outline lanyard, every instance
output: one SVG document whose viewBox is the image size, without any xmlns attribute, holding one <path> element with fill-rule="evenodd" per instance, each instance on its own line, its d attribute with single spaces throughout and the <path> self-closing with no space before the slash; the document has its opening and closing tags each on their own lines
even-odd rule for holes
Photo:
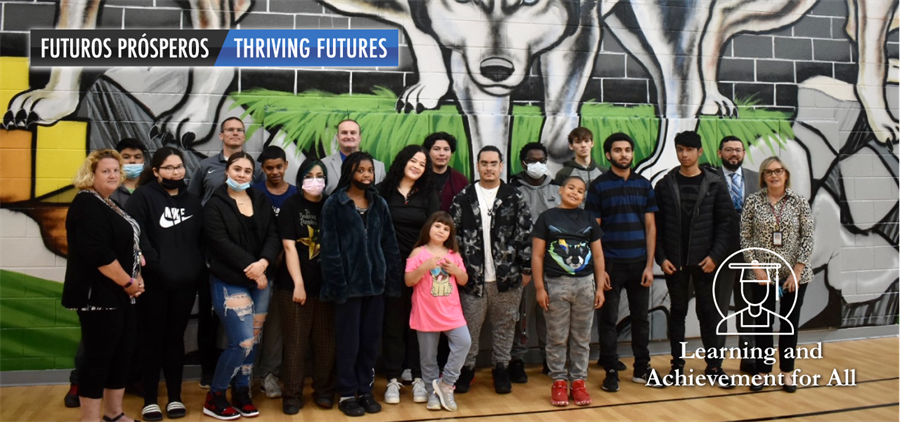
<svg viewBox="0 0 900 422">
<path fill-rule="evenodd" d="M 776 229 L 780 229 L 780 219 L 784 209 L 785 203 L 786 202 L 784 196 L 782 196 L 782 198 L 778 201 L 781 201 L 781 205 L 779 210 L 777 214 L 775 211 L 775 207 L 769 201 L 769 204 L 776 221 Z"/>
</svg>

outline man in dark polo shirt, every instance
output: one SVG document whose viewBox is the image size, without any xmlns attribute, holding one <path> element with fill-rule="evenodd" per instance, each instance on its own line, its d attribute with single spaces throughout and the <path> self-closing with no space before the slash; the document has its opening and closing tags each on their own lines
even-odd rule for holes
<svg viewBox="0 0 900 422">
<path fill-rule="evenodd" d="M 607 374 L 601 388 L 611 393 L 619 390 L 619 378 L 616 363 L 618 309 L 622 289 L 626 289 L 629 306 L 632 331 L 632 348 L 635 358 L 632 382 L 646 384 L 652 371 L 648 347 L 649 339 L 649 327 L 648 312 L 650 287 L 653 281 L 653 264 L 656 239 L 655 213 L 657 209 L 653 188 L 649 181 L 632 170 L 634 141 L 626 133 L 614 133 L 605 140 L 603 146 L 605 154 L 611 165 L 609 171 L 605 172 L 592 182 L 588 190 L 585 208 L 600 224 L 604 234 L 602 238 L 607 280 L 606 302 L 602 308 L 596 311 L 599 316 L 600 364 L 606 368 Z"/>
</svg>

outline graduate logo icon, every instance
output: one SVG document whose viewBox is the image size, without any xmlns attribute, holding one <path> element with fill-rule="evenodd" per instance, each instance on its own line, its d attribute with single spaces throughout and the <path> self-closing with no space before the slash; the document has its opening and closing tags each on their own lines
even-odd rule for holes
<svg viewBox="0 0 900 422">
<path fill-rule="evenodd" d="M 746 304 L 743 309 L 735 309 L 734 313 L 727 315 L 721 309 L 728 309 L 727 303 L 724 308 L 719 306 L 716 295 L 712 295 L 722 319 L 715 332 L 719 335 L 793 335 L 796 327 L 786 318 L 793 312 L 796 305 L 797 295 L 791 295 L 792 303 L 784 303 L 784 296 L 787 291 L 786 283 L 792 280 L 799 280 L 792 267 L 780 254 L 765 248 L 745 248 L 730 255 L 718 269 L 713 282 L 713 291 L 719 291 L 716 284 L 735 282 L 730 276 L 723 276 L 722 268 L 726 267 L 739 273 L 739 282 L 732 287 L 741 290 L 735 294 L 740 294 Z M 763 260 L 755 259 L 751 263 L 740 262 L 732 262 L 733 257 L 742 255 L 746 251 L 754 251 L 754 255 Z M 775 330 L 774 321 L 780 321 L 781 330 Z M 789 306 L 787 312 L 779 313 L 785 306 Z M 800 287 L 794 285 L 794 290 Z M 723 274 L 732 274 L 730 271 Z"/>
</svg>

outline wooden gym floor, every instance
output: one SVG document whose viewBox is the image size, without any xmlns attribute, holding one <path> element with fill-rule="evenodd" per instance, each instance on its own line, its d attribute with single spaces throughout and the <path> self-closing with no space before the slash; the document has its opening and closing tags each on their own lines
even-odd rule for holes
<svg viewBox="0 0 900 422">
<path fill-rule="evenodd" d="M 513 394 L 500 396 L 493 392 L 490 368 L 480 368 L 470 393 L 457 395 L 459 412 L 428 411 L 423 404 L 413 404 L 409 386 L 401 390 L 401 405 L 385 405 L 382 413 L 364 416 L 360 421 L 422 421 L 447 419 L 501 421 L 657 421 L 680 420 L 707 421 L 754 421 L 782 419 L 820 421 L 868 420 L 898 420 L 900 384 L 898 374 L 900 351 L 897 337 L 885 338 L 822 343 L 822 359 L 796 360 L 801 375 L 821 375 L 817 385 L 802 387 L 794 394 L 785 393 L 778 388 L 771 388 L 755 393 L 742 386 L 727 390 L 709 386 L 673 387 L 662 389 L 649 388 L 631 382 L 631 359 L 623 359 L 630 369 L 623 371 L 620 392 L 606 393 L 598 387 L 606 374 L 592 361 L 588 382 L 593 404 L 585 407 L 571 406 L 560 408 L 549 405 L 550 379 L 541 373 L 539 365 L 528 366 L 528 384 L 513 384 Z M 0 388 L 0 421 L 71 421 L 80 418 L 79 409 L 66 409 L 61 402 L 68 385 L 37 386 Z M 298 415 L 288 416 L 281 413 L 281 399 L 268 399 L 256 390 L 254 400 L 262 413 L 257 421 L 349 421 L 339 410 L 320 410 L 312 403 L 308 387 L 305 392 L 307 403 Z M 183 422 L 215 420 L 202 414 L 202 403 L 207 392 L 198 388 L 196 380 L 184 383 L 183 398 L 189 411 Z M 856 369 L 856 386 L 828 387 L 828 381 L 835 369 L 843 378 L 845 370 Z M 143 399 L 126 394 L 125 409 L 130 416 L 139 417 Z M 652 357 L 652 366 L 667 374 L 669 356 Z M 686 369 L 702 374 L 705 364 L 699 359 L 690 359 Z M 726 359 L 724 366 L 729 375 L 738 373 L 738 359 Z M 375 390 L 380 403 L 383 397 L 385 380 L 378 378 Z M 160 390 L 161 405 L 165 405 L 165 392 Z"/>
</svg>

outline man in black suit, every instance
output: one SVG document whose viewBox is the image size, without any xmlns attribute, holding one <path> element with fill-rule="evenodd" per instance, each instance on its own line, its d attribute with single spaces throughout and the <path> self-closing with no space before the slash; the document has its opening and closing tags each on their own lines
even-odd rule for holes
<svg viewBox="0 0 900 422">
<path fill-rule="evenodd" d="M 740 249 L 740 217 L 744 203 L 749 195 L 759 191 L 759 173 L 742 167 L 745 151 L 743 142 L 739 137 L 729 135 L 721 139 L 718 151 L 718 155 L 722 162 L 722 166 L 716 169 L 719 176 L 727 183 L 728 189 L 738 217 L 731 231 L 732 244 L 729 254 Z M 716 284 L 716 297 L 718 305 L 723 313 L 727 316 L 731 297 L 733 292 L 736 311 L 746 308 L 746 304 L 740 292 L 740 281 L 741 271 L 729 269 L 727 263 L 743 263 L 743 257 L 739 254 L 730 260 L 722 264 Z M 746 347 L 748 351 L 755 346 L 754 336 L 749 335 L 739 335 L 739 347 Z M 741 371 L 751 374 L 756 373 L 753 359 L 744 359 L 740 365 Z M 719 337 L 723 347 L 727 337 L 723 335 Z"/>
</svg>

